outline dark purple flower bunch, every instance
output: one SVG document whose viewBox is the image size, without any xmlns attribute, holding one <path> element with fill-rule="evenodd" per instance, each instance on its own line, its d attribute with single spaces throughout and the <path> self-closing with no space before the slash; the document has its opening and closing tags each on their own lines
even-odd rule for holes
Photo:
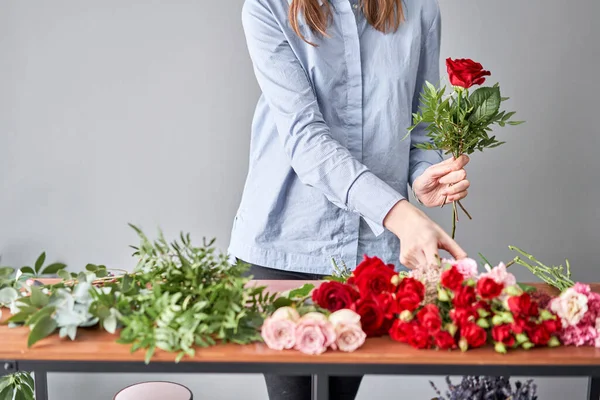
<svg viewBox="0 0 600 400">
<path fill-rule="evenodd" d="M 475 400 L 537 400 L 536 391 L 537 387 L 531 379 L 523 383 L 519 381 L 515 383 L 514 389 L 510 382 L 510 378 L 506 377 L 474 376 L 464 376 L 459 385 L 454 385 L 448 376 L 446 380 L 448 388 L 444 396 L 432 381 L 430 383 L 439 397 L 431 400 L 462 400 L 466 399 Z"/>
</svg>

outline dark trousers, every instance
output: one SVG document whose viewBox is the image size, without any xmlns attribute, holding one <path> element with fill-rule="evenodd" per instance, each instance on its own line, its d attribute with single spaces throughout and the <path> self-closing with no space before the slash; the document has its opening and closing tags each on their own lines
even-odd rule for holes
<svg viewBox="0 0 600 400">
<path fill-rule="evenodd" d="M 274 374 L 264 374 L 269 400 L 307 400 L 311 398 L 311 376 L 285 376 Z M 329 378 L 329 398 L 333 400 L 354 400 L 358 391 L 363 376 L 351 376 L 337 377 L 333 376 Z M 321 275 L 279 270 L 252 265 L 250 269 L 249 273 L 254 279 L 271 280 L 320 280 L 324 277 Z"/>
</svg>

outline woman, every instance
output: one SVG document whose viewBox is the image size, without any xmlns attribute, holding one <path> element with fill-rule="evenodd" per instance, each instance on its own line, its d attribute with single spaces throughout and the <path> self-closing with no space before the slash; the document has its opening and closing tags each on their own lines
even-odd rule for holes
<svg viewBox="0 0 600 400">
<path fill-rule="evenodd" d="M 262 95 L 258 102 L 252 127 L 249 171 L 240 207 L 235 218 L 230 249 L 231 255 L 253 265 L 251 272 L 256 279 L 318 279 L 331 274 L 331 258 L 354 267 L 366 253 L 409 268 L 435 264 L 439 249 L 446 250 L 456 259 L 467 255 L 442 229 L 408 201 L 407 185 L 411 185 L 417 199 L 426 206 L 433 207 L 464 198 L 469 185 L 464 168 L 468 157 L 443 161 L 440 152 L 419 149 L 414 146 L 427 140 L 423 127 L 412 132 L 409 139 L 403 139 L 419 103 L 419 94 L 425 82 L 439 83 L 440 11 L 436 0 L 245 0 L 242 19 L 248 47 Z M 309 399 L 310 381 L 309 377 L 283 377 L 269 374 L 266 378 L 270 400 Z M 333 399 L 354 399 L 361 378 L 331 378 L 330 387 Z"/>
</svg>

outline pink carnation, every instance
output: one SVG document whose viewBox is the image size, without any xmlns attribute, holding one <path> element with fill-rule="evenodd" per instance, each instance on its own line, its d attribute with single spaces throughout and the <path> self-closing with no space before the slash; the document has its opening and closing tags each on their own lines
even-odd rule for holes
<svg viewBox="0 0 600 400">
<path fill-rule="evenodd" d="M 305 315 L 299 321 L 295 330 L 295 348 L 300 351 L 307 354 L 320 354 L 324 352 L 331 346 L 335 349 L 336 335 L 334 327 L 326 318 L 312 318 L 311 316 Z"/>
<path fill-rule="evenodd" d="M 487 277 L 493 279 L 496 283 L 501 284 L 507 287 L 513 286 L 517 284 L 516 278 L 513 274 L 508 272 L 505 264 L 500 262 L 496 267 L 492 268 L 486 264 L 485 268 L 487 272 L 480 275 L 479 278 L 480 279 Z"/>
<path fill-rule="evenodd" d="M 296 323 L 290 319 L 278 318 L 267 318 L 264 322 L 261 331 L 261 335 L 268 347 L 275 350 L 292 349 L 296 343 L 296 336 L 295 331 L 296 327 Z"/>
<path fill-rule="evenodd" d="M 577 283 L 574 286 L 566 290 L 558 297 L 552 300 L 550 304 L 550 309 L 555 312 L 561 321 L 563 328 L 559 335 L 561 340 L 565 345 L 584 346 L 593 346 L 600 347 L 600 295 L 591 291 L 589 285 Z"/>
<path fill-rule="evenodd" d="M 459 272 L 467 279 L 477 277 L 478 273 L 478 266 L 476 261 L 469 258 L 465 258 L 460 260 L 442 260 L 442 264 L 448 264 L 456 267 Z"/>
</svg>

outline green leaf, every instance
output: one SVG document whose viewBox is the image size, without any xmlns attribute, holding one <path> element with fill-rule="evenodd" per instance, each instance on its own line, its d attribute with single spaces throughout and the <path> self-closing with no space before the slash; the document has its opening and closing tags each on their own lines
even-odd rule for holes
<svg viewBox="0 0 600 400">
<path fill-rule="evenodd" d="M 0 305 L 8 305 L 14 301 L 19 297 L 19 294 L 17 290 L 11 287 L 5 287 L 1 289 L 0 290 Z"/>
<path fill-rule="evenodd" d="M 10 276 L 14 273 L 15 273 L 15 269 L 11 267 L 0 267 L 0 278 L 4 278 Z"/>
<path fill-rule="evenodd" d="M 35 272 L 38 273 L 43 265 L 46 257 L 46 255 L 44 251 L 38 258 L 35 263 Z"/>
<path fill-rule="evenodd" d="M 145 356 L 145 364 L 149 364 L 150 361 L 155 352 L 155 348 L 154 346 L 150 346 L 147 350 Z"/>
<path fill-rule="evenodd" d="M 5 387 L 0 392 L 0 400 L 12 400 L 14 396 L 14 387 L 11 385 Z"/>
<path fill-rule="evenodd" d="M 274 307 L 276 308 L 280 308 L 285 306 L 289 306 L 293 304 L 292 300 L 286 297 L 278 297 L 273 304 Z"/>
<path fill-rule="evenodd" d="M 92 264 L 87 264 L 85 267 L 86 270 L 91 272 L 95 272 L 98 268 L 96 265 Z"/>
<path fill-rule="evenodd" d="M 10 375 L 0 376 L 0 392 L 2 392 L 10 383 Z M 1 396 L 0 398 L 1 400 Z"/>
<path fill-rule="evenodd" d="M 131 285 L 133 281 L 132 277 L 128 274 L 127 274 L 123 276 L 121 284 L 121 289 L 123 293 L 127 293 L 132 287 L 132 285 Z"/>
<path fill-rule="evenodd" d="M 30 326 L 34 326 L 41 318 L 47 315 L 52 315 L 55 311 L 55 307 L 50 306 L 46 306 L 35 313 L 29 318 L 27 319 L 26 324 Z"/>
<path fill-rule="evenodd" d="M 518 283 L 518 285 L 524 292 L 531 293 L 536 291 L 537 290 L 535 287 L 528 285 L 527 285 L 523 283 Z"/>
<path fill-rule="evenodd" d="M 110 316 L 104 319 L 103 324 L 105 330 L 110 333 L 113 334 L 115 333 L 117 326 L 117 319 L 115 315 L 110 315 Z"/>
<path fill-rule="evenodd" d="M 53 263 L 44 268 L 40 275 L 47 275 L 56 274 L 57 272 L 66 268 L 66 264 L 62 263 Z"/>
<path fill-rule="evenodd" d="M 57 274 L 61 279 L 67 281 L 67 280 L 71 280 L 71 274 L 67 271 L 63 269 L 58 271 Z"/>
<path fill-rule="evenodd" d="M 49 300 L 49 296 L 45 295 L 41 290 L 41 289 L 35 286 L 30 287 L 31 291 L 31 295 L 30 297 L 31 301 L 31 305 L 35 307 L 40 308 L 44 307 L 48 304 Z"/>
<path fill-rule="evenodd" d="M 484 123 L 490 120 L 498 112 L 500 105 L 500 88 L 480 87 L 471 94 L 469 100 L 474 107 L 474 110 L 468 120 L 475 123 Z"/>
<path fill-rule="evenodd" d="M 41 318 L 37 322 L 33 327 L 28 337 L 28 341 L 27 345 L 30 347 L 37 342 L 42 339 L 52 334 L 56 330 L 57 326 L 56 322 L 50 315 L 46 315 Z"/>
<path fill-rule="evenodd" d="M 35 275 L 35 271 L 30 267 L 29 266 L 25 266 L 21 268 L 20 267 L 21 272 L 25 274 L 30 274 Z"/>
<path fill-rule="evenodd" d="M 296 289 L 291 290 L 287 296 L 285 296 L 289 298 L 292 299 L 299 297 L 301 298 L 309 295 L 315 287 L 314 284 L 307 284 L 309 283 L 305 284 L 301 287 Z"/>
<path fill-rule="evenodd" d="M 526 122 L 524 121 L 508 121 L 510 122 L 506 122 L 510 125 L 517 126 L 515 125 L 520 125 Z"/>
</svg>

